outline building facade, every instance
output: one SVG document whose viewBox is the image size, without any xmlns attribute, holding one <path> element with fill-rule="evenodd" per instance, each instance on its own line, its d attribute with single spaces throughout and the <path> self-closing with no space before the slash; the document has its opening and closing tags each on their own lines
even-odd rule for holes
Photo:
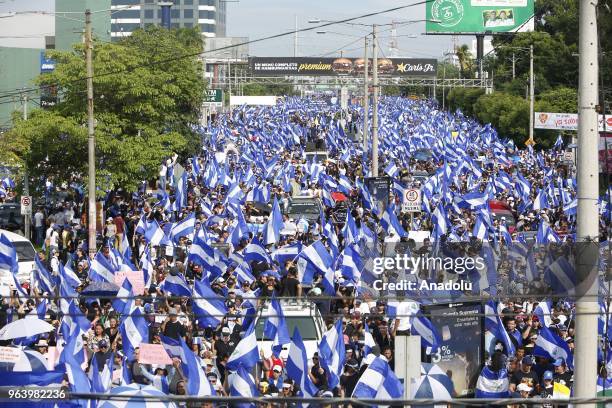
<svg viewBox="0 0 612 408">
<path fill-rule="evenodd" d="M 174 0 L 171 9 L 171 28 L 189 28 L 198 27 L 204 37 L 224 37 L 226 33 L 226 1 L 222 0 Z M 157 0 L 111 0 L 111 39 L 117 39 L 130 35 L 134 30 L 152 25 L 159 25 L 161 21 L 161 8 Z"/>
</svg>

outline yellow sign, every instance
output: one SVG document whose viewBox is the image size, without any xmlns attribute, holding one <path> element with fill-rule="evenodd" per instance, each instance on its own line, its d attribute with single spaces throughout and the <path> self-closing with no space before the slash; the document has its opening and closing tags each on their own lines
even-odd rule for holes
<svg viewBox="0 0 612 408">
<path fill-rule="evenodd" d="M 536 144 L 536 142 L 532 139 L 528 139 L 525 143 L 526 146 L 532 146 Z"/>
</svg>

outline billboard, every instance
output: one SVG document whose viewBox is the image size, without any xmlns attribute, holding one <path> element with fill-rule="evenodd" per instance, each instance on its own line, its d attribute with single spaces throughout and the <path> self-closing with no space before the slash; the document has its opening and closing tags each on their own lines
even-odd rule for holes
<svg viewBox="0 0 612 408">
<path fill-rule="evenodd" d="M 534 0 L 436 0 L 426 5 L 426 19 L 431 21 L 426 21 L 426 30 L 427 34 L 446 33 L 469 33 L 533 31 Z"/>
<path fill-rule="evenodd" d="M 222 103 L 223 101 L 223 91 L 220 89 L 207 89 L 204 93 L 204 103 Z"/>
<path fill-rule="evenodd" d="M 300 75 L 305 76 L 364 76 L 365 59 L 361 58 L 322 58 L 300 57 L 254 57 L 249 59 L 249 68 L 254 76 Z M 378 58 L 378 75 L 383 76 L 404 76 L 435 77 L 437 70 L 437 59 L 409 58 Z M 372 59 L 368 59 L 368 65 L 372 67 Z"/>
<path fill-rule="evenodd" d="M 577 131 L 578 127 L 579 117 L 577 113 L 565 113 L 543 112 L 534 112 L 534 128 L 539 129 L 562 130 L 568 130 Z M 612 130 L 612 116 L 608 115 L 604 118 L 604 115 L 598 115 L 598 128 L 599 132 Z"/>
<path fill-rule="evenodd" d="M 55 106 L 57 103 L 57 87 L 53 85 L 41 87 L 40 106 L 43 108 L 49 108 Z M 47 57 L 45 51 L 41 51 L 40 56 L 40 70 L 41 74 L 45 74 L 52 73 L 55 69 L 56 64 L 55 60 Z"/>
</svg>

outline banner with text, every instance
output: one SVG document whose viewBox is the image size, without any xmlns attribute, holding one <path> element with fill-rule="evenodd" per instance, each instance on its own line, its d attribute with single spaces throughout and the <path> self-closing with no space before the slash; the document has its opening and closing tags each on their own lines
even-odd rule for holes
<svg viewBox="0 0 612 408">
<path fill-rule="evenodd" d="M 563 113 L 541 112 L 534 112 L 534 128 L 539 129 L 562 130 L 569 130 L 576 131 L 578 128 L 578 123 L 579 121 L 578 114 L 574 113 Z M 598 131 L 612 131 L 612 115 L 606 115 L 606 117 L 599 115 L 598 120 Z"/>
<path fill-rule="evenodd" d="M 300 57 L 254 57 L 249 59 L 249 68 L 254 76 L 298 75 L 307 76 L 358 76 L 364 74 L 365 60 L 361 58 L 322 58 Z M 435 77 L 437 70 L 437 59 L 379 58 L 377 63 L 379 76 L 422 76 Z M 372 59 L 368 59 L 368 65 L 370 71 L 373 63 Z"/>
</svg>

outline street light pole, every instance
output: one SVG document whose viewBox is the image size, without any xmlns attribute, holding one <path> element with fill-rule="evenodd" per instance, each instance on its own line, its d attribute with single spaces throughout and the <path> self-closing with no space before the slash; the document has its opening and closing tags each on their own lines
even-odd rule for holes
<svg viewBox="0 0 612 408">
<path fill-rule="evenodd" d="M 379 89 L 378 78 L 377 37 L 377 27 L 375 23 L 373 26 L 373 31 L 372 35 L 373 39 L 373 100 L 372 135 L 372 173 L 373 177 L 378 177 L 378 101 Z"/>
<path fill-rule="evenodd" d="M 31 214 L 26 213 L 24 217 L 24 231 L 25 237 L 29 240 L 31 237 L 30 233 L 31 223 Z M 27 162 L 24 167 L 24 183 L 23 196 L 29 196 L 29 178 L 27 166 Z M 28 113 L 27 108 L 28 97 L 26 92 L 24 92 L 22 97 L 23 109 L 23 120 L 27 121 L 28 117 Z"/>
<path fill-rule="evenodd" d="M 295 16 L 294 35 L 294 57 L 297 57 L 298 55 L 298 18 L 296 14 Z"/>
<path fill-rule="evenodd" d="M 576 303 L 575 344 L 575 368 L 574 397 L 579 398 L 594 398 L 596 394 L 598 337 L 593 331 L 597 326 L 599 309 L 597 297 L 598 289 L 599 216 L 598 207 L 599 170 L 598 160 L 594 160 L 598 155 L 598 75 L 597 0 L 580 0 L 579 5 L 579 88 L 578 111 L 579 115 L 578 128 L 577 195 L 577 219 L 576 242 L 578 246 L 576 264 L 577 286 L 579 296 Z M 595 403 L 585 405 L 594 408 Z"/>
<path fill-rule="evenodd" d="M 88 8 L 85 12 L 85 48 L 87 79 L 87 100 L 88 122 L 88 217 L 88 249 L 90 257 L 92 260 L 96 253 L 96 211 L 95 162 L 94 114 L 93 85 L 92 41 L 91 22 L 91 12 Z"/>
<path fill-rule="evenodd" d="M 369 99 L 368 66 L 368 38 L 367 36 L 363 39 L 365 40 L 364 55 L 364 82 L 363 115 L 363 129 L 362 133 L 363 137 L 363 150 L 365 155 L 367 153 L 368 145 L 369 118 Z"/>
<path fill-rule="evenodd" d="M 534 144 L 533 134 L 534 132 L 533 126 L 534 126 L 534 82 L 533 59 L 533 45 L 530 45 L 530 80 L 529 78 L 530 85 L 529 87 L 530 91 L 530 95 L 529 108 L 530 106 L 529 115 L 529 139 L 528 141 L 532 144 Z"/>
</svg>

